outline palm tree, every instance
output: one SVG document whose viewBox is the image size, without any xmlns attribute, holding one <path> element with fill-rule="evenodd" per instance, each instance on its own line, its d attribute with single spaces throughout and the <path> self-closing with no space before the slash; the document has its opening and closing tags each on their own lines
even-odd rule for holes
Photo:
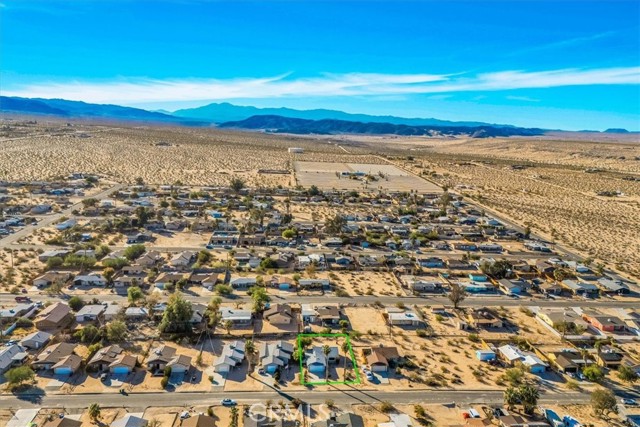
<svg viewBox="0 0 640 427">
<path fill-rule="evenodd" d="M 505 390 L 503 394 L 504 398 L 504 402 L 507 406 L 508 410 L 513 410 L 514 406 L 520 402 L 520 396 L 518 391 L 519 390 L 514 387 L 511 386 L 506 389 Z"/>
<path fill-rule="evenodd" d="M 325 356 L 325 382 L 328 378 L 328 374 L 329 368 L 328 357 L 331 352 L 331 347 L 328 345 L 324 345 L 322 349 L 323 353 Z"/>
<path fill-rule="evenodd" d="M 247 340 L 245 343 L 245 353 L 247 358 L 248 364 L 248 370 L 250 376 L 252 372 L 252 359 L 256 352 L 256 348 L 254 342 L 251 340 Z"/>
<path fill-rule="evenodd" d="M 97 421 L 100 417 L 101 411 L 100 405 L 97 403 L 93 403 L 89 406 L 88 413 L 90 417 L 93 422 Z"/>
<path fill-rule="evenodd" d="M 532 414 L 537 404 L 540 394 L 538 388 L 531 384 L 525 384 L 520 387 L 518 391 L 519 396 L 523 409 L 526 414 Z"/>
<path fill-rule="evenodd" d="M 350 357 L 349 352 L 349 346 L 346 340 L 342 344 L 341 349 L 345 356 L 344 357 L 344 366 L 343 364 L 344 370 L 343 374 L 344 376 L 344 380 L 346 380 L 346 376 L 347 360 Z"/>
</svg>

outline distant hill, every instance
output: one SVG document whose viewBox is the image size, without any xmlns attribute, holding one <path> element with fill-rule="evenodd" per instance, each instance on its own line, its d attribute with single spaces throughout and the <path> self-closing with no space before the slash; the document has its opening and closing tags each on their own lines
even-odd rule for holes
<svg viewBox="0 0 640 427">
<path fill-rule="evenodd" d="M 460 126 L 475 127 L 481 126 L 510 127 L 509 125 L 497 125 L 481 122 L 458 122 L 442 120 L 431 118 L 406 118 L 391 116 L 381 116 L 347 113 L 342 111 L 325 109 L 301 110 L 286 108 L 259 108 L 251 106 L 238 106 L 228 103 L 213 103 L 201 107 L 186 109 L 181 109 L 173 112 L 174 116 L 211 121 L 215 123 L 222 123 L 232 121 L 240 121 L 256 115 L 267 116 L 265 115 L 314 120 L 330 119 L 370 123 L 381 123 L 413 125 Z"/>
<path fill-rule="evenodd" d="M 625 134 L 630 133 L 627 129 L 617 128 L 609 128 L 604 131 L 604 133 L 610 133 Z"/>
<path fill-rule="evenodd" d="M 476 138 L 482 138 L 502 136 L 526 136 L 541 135 L 545 132 L 541 129 L 510 127 L 480 126 L 438 126 L 430 125 L 416 126 L 388 123 L 366 123 L 360 122 L 328 119 L 322 120 L 311 120 L 285 117 L 274 115 L 258 115 L 239 121 L 232 121 L 219 124 L 218 126 L 224 128 L 231 128 L 261 130 L 278 133 L 307 134 L 363 134 L 380 135 L 384 134 L 403 135 L 428 135 L 432 136 L 443 135 L 466 135 Z"/>
<path fill-rule="evenodd" d="M 10 97 L 0 96 L 0 112 L 7 112 L 75 118 L 95 118 L 149 122 L 169 123 L 187 125 L 206 125 L 210 123 L 192 119 L 187 119 L 157 112 L 152 112 L 142 109 L 105 104 L 94 104 L 77 101 L 71 101 L 60 99 L 45 99 Z"/>
</svg>

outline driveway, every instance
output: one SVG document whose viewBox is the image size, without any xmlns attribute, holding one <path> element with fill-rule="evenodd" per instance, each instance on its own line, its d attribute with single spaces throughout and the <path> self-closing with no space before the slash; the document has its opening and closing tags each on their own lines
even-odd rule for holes
<svg viewBox="0 0 640 427">
<path fill-rule="evenodd" d="M 7 423 L 6 427 L 22 427 L 29 426 L 32 421 L 38 413 L 40 411 L 37 409 L 19 409 L 14 415 Z"/>
</svg>

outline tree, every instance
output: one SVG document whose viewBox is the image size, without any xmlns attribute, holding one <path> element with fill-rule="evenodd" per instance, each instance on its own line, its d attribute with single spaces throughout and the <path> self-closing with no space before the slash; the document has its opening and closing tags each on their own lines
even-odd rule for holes
<svg viewBox="0 0 640 427">
<path fill-rule="evenodd" d="M 115 274 L 115 270 L 119 270 L 123 268 L 125 266 L 129 265 L 129 260 L 128 262 L 127 258 L 120 257 L 116 258 L 112 258 L 104 260 L 102 262 L 103 267 L 113 269 Z M 112 274 L 111 279 L 114 278 Z"/>
<path fill-rule="evenodd" d="M 531 384 L 525 384 L 520 386 L 518 390 L 520 401 L 526 414 L 532 414 L 536 408 L 540 395 L 538 388 Z"/>
<path fill-rule="evenodd" d="M 245 352 L 248 364 L 248 369 L 249 375 L 251 375 L 252 359 L 253 357 L 256 353 L 256 347 L 253 341 L 251 340 L 246 340 L 245 343 Z"/>
<path fill-rule="evenodd" d="M 345 339 L 341 346 L 341 349 L 344 355 L 343 374 L 346 379 L 347 365 L 347 361 L 350 357 L 350 348 L 348 343 Z"/>
<path fill-rule="evenodd" d="M 74 335 L 84 343 L 93 343 L 96 339 L 100 337 L 100 330 L 96 326 L 92 325 L 87 325 L 74 334 Z"/>
<path fill-rule="evenodd" d="M 230 286 L 222 284 L 219 284 L 215 286 L 215 292 L 219 295 L 227 296 L 233 293 L 233 288 Z"/>
<path fill-rule="evenodd" d="M 197 259 L 197 263 L 201 265 L 204 265 L 210 262 L 212 258 L 212 256 L 210 252 L 206 250 L 201 250 L 198 254 Z"/>
<path fill-rule="evenodd" d="M 286 239 L 291 239 L 295 237 L 296 235 L 296 231 L 293 229 L 287 229 L 282 232 L 282 237 Z"/>
<path fill-rule="evenodd" d="M 617 375 L 619 379 L 626 383 L 633 384 L 637 381 L 638 381 L 639 377 L 634 370 L 626 366 L 623 365 L 618 368 Z"/>
<path fill-rule="evenodd" d="M 99 202 L 99 200 L 95 198 L 88 198 L 82 200 L 82 203 L 85 208 L 92 207 L 96 207 Z"/>
<path fill-rule="evenodd" d="M 327 233 L 332 234 L 338 234 L 342 233 L 342 229 L 347 223 L 346 219 L 343 215 L 336 214 L 335 216 L 329 219 L 325 223 L 325 229 Z"/>
<path fill-rule="evenodd" d="M 127 289 L 128 301 L 131 303 L 135 303 L 140 299 L 144 298 L 144 294 L 142 290 L 137 286 L 132 286 Z"/>
<path fill-rule="evenodd" d="M 269 257 L 262 259 L 260 263 L 260 267 L 266 270 L 271 269 L 277 269 L 278 265 L 277 261 Z"/>
<path fill-rule="evenodd" d="M 605 389 L 598 389 L 593 391 L 591 395 L 591 404 L 594 414 L 599 417 L 603 417 L 607 416 L 611 413 L 617 413 L 617 403 L 616 398 L 614 394 L 611 390 Z"/>
<path fill-rule="evenodd" d="M 235 193 L 239 193 L 244 189 L 245 185 L 245 181 L 239 177 L 235 177 L 230 180 L 230 187 Z"/>
<path fill-rule="evenodd" d="M 453 303 L 455 309 L 459 308 L 461 303 L 466 299 L 467 293 L 466 289 L 462 286 L 456 283 L 450 283 L 450 291 L 448 295 L 449 300 Z"/>
<path fill-rule="evenodd" d="M 328 378 L 329 366 L 328 360 L 328 357 L 331 352 L 331 348 L 329 345 L 325 345 L 322 347 L 322 351 L 325 356 L 326 363 L 325 370 L 325 382 Z"/>
<path fill-rule="evenodd" d="M 97 403 L 93 403 L 89 406 L 88 411 L 88 412 L 90 419 L 94 422 L 95 422 L 100 418 L 101 414 L 101 409 L 99 404 Z"/>
<path fill-rule="evenodd" d="M 227 334 L 230 334 L 230 331 L 233 327 L 233 322 L 230 320 L 225 320 L 222 325 L 225 330 L 226 330 Z"/>
<path fill-rule="evenodd" d="M 584 368 L 582 372 L 587 380 L 594 382 L 598 382 L 602 380 L 604 378 L 604 374 L 602 370 L 599 366 L 593 364 Z"/>
<path fill-rule="evenodd" d="M 121 342 L 125 340 L 127 335 L 127 329 L 126 325 L 123 321 L 115 320 L 109 323 L 108 323 L 106 328 L 107 334 L 107 339 L 112 342 Z"/>
<path fill-rule="evenodd" d="M 52 257 L 47 260 L 46 266 L 47 270 L 49 270 L 57 268 L 63 265 L 64 261 L 63 258 L 59 257 Z"/>
<path fill-rule="evenodd" d="M 112 267 L 107 267 L 105 268 L 104 269 L 102 275 L 107 280 L 108 284 L 112 284 L 113 283 L 113 279 L 115 275 L 115 269 Z"/>
<path fill-rule="evenodd" d="M 136 259 L 144 253 L 146 252 L 146 247 L 142 244 L 135 244 L 128 247 L 124 250 L 123 255 L 127 260 L 132 261 Z"/>
<path fill-rule="evenodd" d="M 165 312 L 159 326 L 160 333 L 190 333 L 192 330 L 191 320 L 193 313 L 193 309 L 191 303 L 182 297 L 181 293 L 177 292 L 170 296 Z"/>
<path fill-rule="evenodd" d="M 508 410 L 512 410 L 516 405 L 520 403 L 520 398 L 517 387 L 510 386 L 503 392 L 504 404 L 507 406 Z"/>
<path fill-rule="evenodd" d="M 33 381 L 35 377 L 35 373 L 30 366 L 19 366 L 9 370 L 4 374 L 6 379 L 12 387 L 19 386 L 27 382 Z"/>
<path fill-rule="evenodd" d="M 69 299 L 68 304 L 71 309 L 77 312 L 78 311 L 84 306 L 84 301 L 78 296 L 74 296 Z"/>
<path fill-rule="evenodd" d="M 489 262 L 485 261 L 481 263 L 480 267 L 483 272 L 484 273 L 493 277 L 497 279 L 501 279 L 505 278 L 511 269 L 512 265 L 509 261 L 505 260 L 498 260 L 494 262 Z"/>
<path fill-rule="evenodd" d="M 264 311 L 266 304 L 270 299 L 264 287 L 255 286 L 251 288 L 251 296 L 253 303 L 253 311 L 257 313 Z"/>
</svg>

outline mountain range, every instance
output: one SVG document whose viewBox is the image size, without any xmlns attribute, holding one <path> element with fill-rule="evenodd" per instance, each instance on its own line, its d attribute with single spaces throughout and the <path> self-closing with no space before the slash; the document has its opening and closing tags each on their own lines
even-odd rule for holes
<svg viewBox="0 0 640 427">
<path fill-rule="evenodd" d="M 94 104 L 77 101 L 72 101 L 61 99 L 24 98 L 0 96 L 0 111 L 3 112 L 42 115 L 73 118 L 94 118 L 114 120 L 121 120 L 143 122 L 149 122 L 195 126 L 209 125 L 211 122 L 184 118 L 158 112 L 153 112 L 142 109 L 106 104 Z"/>
<path fill-rule="evenodd" d="M 484 126 L 456 126 L 412 125 L 385 123 L 368 123 L 330 119 L 312 120 L 285 117 L 274 115 L 257 115 L 244 120 L 221 123 L 218 127 L 229 128 L 260 130 L 277 133 L 308 134 L 353 134 L 421 136 L 461 135 L 470 136 L 475 138 L 542 135 L 545 130 L 528 128 Z"/>
<path fill-rule="evenodd" d="M 239 106 L 228 103 L 212 103 L 201 107 L 176 110 L 171 114 L 180 117 L 204 120 L 216 123 L 221 123 L 233 121 L 241 121 L 253 116 L 277 116 L 302 119 L 315 120 L 331 119 L 349 121 L 372 123 L 382 123 L 423 126 L 427 125 L 434 126 L 459 126 L 472 127 L 479 126 L 512 127 L 508 125 L 500 125 L 481 122 L 453 121 L 441 120 L 433 118 L 407 118 L 392 116 L 383 116 L 349 113 L 337 110 L 324 109 L 302 110 L 287 108 L 259 108 L 251 106 Z"/>
<path fill-rule="evenodd" d="M 431 118 L 409 118 L 348 113 L 343 111 L 323 109 L 301 110 L 286 108 L 260 108 L 249 106 L 238 106 L 227 103 L 214 103 L 195 108 L 178 110 L 171 112 L 165 110 L 155 111 L 109 104 L 97 104 L 59 99 L 25 98 L 0 96 L 0 112 L 73 118 L 95 119 L 194 126 L 215 126 L 231 128 L 302 134 L 328 134 L 351 133 L 413 135 L 465 135 L 480 137 L 523 135 L 527 136 L 544 134 L 545 130 L 524 128 L 508 125 L 469 121 L 450 121 Z M 606 133 L 627 133 L 625 129 L 607 129 Z"/>
</svg>

